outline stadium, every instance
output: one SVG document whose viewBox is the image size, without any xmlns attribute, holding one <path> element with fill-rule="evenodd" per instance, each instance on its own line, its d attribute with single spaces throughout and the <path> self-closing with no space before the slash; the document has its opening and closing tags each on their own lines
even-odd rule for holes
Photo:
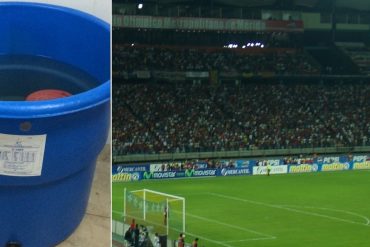
<svg viewBox="0 0 370 247">
<path fill-rule="evenodd" d="M 113 0 L 113 43 L 112 47 L 113 105 L 112 136 L 112 246 L 120 246 L 267 247 L 310 247 L 369 246 L 370 226 L 370 48 L 370 2 L 363 0 L 346 1 L 342 0 L 213 0 L 209 1 L 163 0 L 144 1 Z"/>
</svg>

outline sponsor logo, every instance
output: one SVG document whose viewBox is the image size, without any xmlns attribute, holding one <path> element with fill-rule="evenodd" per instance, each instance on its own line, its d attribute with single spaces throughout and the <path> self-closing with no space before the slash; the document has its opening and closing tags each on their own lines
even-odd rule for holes
<svg viewBox="0 0 370 247">
<path fill-rule="evenodd" d="M 267 174 L 267 167 L 258 166 L 255 170 L 255 172 L 253 173 L 258 174 Z"/>
<path fill-rule="evenodd" d="M 286 173 L 287 171 L 287 166 L 275 166 L 277 167 L 272 167 L 272 171 L 270 172 L 277 173 Z"/>
<path fill-rule="evenodd" d="M 356 162 L 363 162 L 367 160 L 367 156 L 361 156 L 357 155 L 353 157 L 353 161 Z"/>
<path fill-rule="evenodd" d="M 333 163 L 331 164 L 323 164 L 321 170 L 322 171 L 333 171 L 344 170 L 348 170 L 349 168 L 349 163 Z"/>
<path fill-rule="evenodd" d="M 224 167 L 221 171 L 221 175 L 224 176 L 228 175 L 227 174 L 227 169 L 225 168 Z"/>
<path fill-rule="evenodd" d="M 112 176 L 112 180 L 113 182 L 124 181 L 122 182 L 136 181 L 140 180 L 140 174 L 138 173 L 120 173 Z"/>
<path fill-rule="evenodd" d="M 144 172 L 143 175 L 143 179 L 164 179 L 169 178 L 184 177 L 185 174 L 182 172 L 172 172 L 168 171 L 170 172 Z"/>
<path fill-rule="evenodd" d="M 130 166 L 119 165 L 117 168 L 117 173 L 123 173 L 134 172 L 138 172 L 142 171 L 143 172 L 147 171 L 147 166 L 143 165 L 128 165 Z"/>
<path fill-rule="evenodd" d="M 193 170 L 187 169 L 185 172 L 185 176 L 188 177 L 196 177 L 211 176 L 215 176 L 216 174 L 216 169 L 198 170 L 191 169 Z"/>
<path fill-rule="evenodd" d="M 157 171 L 159 172 L 162 171 L 162 164 L 150 164 L 150 171 L 154 172 L 158 172 Z"/>
<path fill-rule="evenodd" d="M 353 169 L 370 169 L 370 161 L 366 161 L 368 162 L 354 163 L 353 165 Z"/>
<path fill-rule="evenodd" d="M 289 173 L 301 173 L 310 172 L 314 171 L 314 167 L 313 166 L 315 165 L 304 164 L 300 164 L 302 165 L 294 165 L 290 166 L 289 171 Z M 316 166 L 316 171 L 317 169 L 317 164 Z"/>
<path fill-rule="evenodd" d="M 170 178 L 175 178 L 176 176 L 176 172 L 153 172 L 152 174 L 152 178 L 155 179 Z"/>
<path fill-rule="evenodd" d="M 192 169 L 186 169 L 185 172 L 185 176 L 188 177 L 192 177 L 194 173 L 194 170 Z"/>
<path fill-rule="evenodd" d="M 287 173 L 288 170 L 288 166 L 286 165 L 280 165 L 278 166 L 272 166 L 271 169 L 270 174 L 282 174 Z M 256 175 L 262 175 L 267 174 L 267 167 L 265 166 L 256 166 L 258 167 L 253 167 L 253 174 Z"/>
<path fill-rule="evenodd" d="M 228 176 L 237 175 L 241 175 L 250 174 L 249 169 L 229 169 L 224 168 L 221 172 L 222 176 Z"/>
<path fill-rule="evenodd" d="M 153 175 L 153 172 L 144 172 L 143 177 L 145 179 L 151 179 Z"/>
<path fill-rule="evenodd" d="M 216 170 L 195 170 L 194 172 L 194 176 L 215 176 L 216 174 Z"/>
<path fill-rule="evenodd" d="M 323 163 L 326 164 L 335 163 L 339 163 L 340 159 L 339 157 L 324 157 L 323 159 Z"/>
</svg>

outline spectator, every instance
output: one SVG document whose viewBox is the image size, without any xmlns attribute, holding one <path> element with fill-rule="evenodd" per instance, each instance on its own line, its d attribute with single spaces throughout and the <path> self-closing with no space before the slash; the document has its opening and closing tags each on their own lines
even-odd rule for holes
<svg viewBox="0 0 370 247">
<path fill-rule="evenodd" d="M 136 225 L 135 220 L 136 219 L 132 219 L 130 226 L 130 229 L 133 230 L 134 230 Z"/>
<path fill-rule="evenodd" d="M 128 243 L 129 246 L 132 246 L 134 241 L 133 240 L 133 235 L 132 237 L 133 233 L 133 231 L 130 227 L 125 233 L 124 238 Z"/>
<path fill-rule="evenodd" d="M 154 247 L 160 247 L 161 246 L 159 237 L 158 233 L 155 233 L 154 242 Z"/>
<path fill-rule="evenodd" d="M 198 247 L 198 240 L 200 239 L 196 238 L 195 238 L 192 244 L 192 247 Z"/>
<path fill-rule="evenodd" d="M 180 233 L 178 240 L 178 247 L 185 247 L 185 235 L 182 233 Z"/>
<path fill-rule="evenodd" d="M 338 82 L 334 84 L 330 83 L 277 83 L 273 84 L 260 82 L 237 85 L 222 84 L 217 87 L 204 84 L 170 84 L 164 83 L 122 84 L 116 87 L 113 92 L 113 155 L 119 155 L 141 153 L 161 153 L 238 150 L 303 148 L 344 146 L 346 147 L 370 145 L 370 84 L 366 82 L 350 83 Z M 187 164 L 169 163 L 162 168 L 166 170 L 176 170 Z"/>
<path fill-rule="evenodd" d="M 205 71 L 216 70 L 224 72 L 241 72 L 259 74 L 318 74 L 320 70 L 317 65 L 313 64 L 303 50 L 293 49 L 272 50 L 266 49 L 261 49 L 250 52 L 247 50 L 221 49 L 182 48 L 171 48 L 123 45 L 117 45 L 113 47 L 113 75 L 119 75 L 123 72 L 128 72 L 144 70 L 173 71 Z"/>
<path fill-rule="evenodd" d="M 133 233 L 134 237 L 134 245 L 135 247 L 139 247 L 139 246 L 140 230 L 138 224 L 136 224 L 136 226 L 133 232 L 134 234 Z"/>
</svg>

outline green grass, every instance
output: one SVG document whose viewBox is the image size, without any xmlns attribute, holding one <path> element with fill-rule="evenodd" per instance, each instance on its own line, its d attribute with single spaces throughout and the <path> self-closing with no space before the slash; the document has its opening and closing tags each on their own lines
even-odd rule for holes
<svg viewBox="0 0 370 247">
<path fill-rule="evenodd" d="M 346 171 L 344 172 L 335 172 L 265 176 L 220 177 L 214 178 L 189 179 L 133 182 L 129 183 L 113 183 L 113 219 L 121 222 L 123 209 L 123 191 L 125 187 L 129 190 L 136 190 L 145 188 L 175 195 L 186 197 L 186 240 L 190 243 L 196 235 L 200 240 L 200 246 L 211 247 L 268 247 L 272 246 L 297 247 L 370 247 L 370 171 Z"/>
</svg>

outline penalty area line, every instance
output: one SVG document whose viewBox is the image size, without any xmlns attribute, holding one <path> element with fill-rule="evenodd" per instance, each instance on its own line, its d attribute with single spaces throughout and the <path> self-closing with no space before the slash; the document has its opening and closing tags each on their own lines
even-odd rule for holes
<svg viewBox="0 0 370 247">
<path fill-rule="evenodd" d="M 253 230 L 246 228 L 241 227 L 236 225 L 233 225 L 216 220 L 214 220 L 204 217 L 188 213 L 186 213 L 186 215 L 191 217 L 212 223 L 225 226 L 229 228 L 233 228 L 237 230 L 246 232 L 251 233 L 262 236 L 265 238 L 273 238 L 275 239 L 277 237 L 264 233 L 263 233 Z"/>
<path fill-rule="evenodd" d="M 251 241 L 266 240 L 272 240 L 277 238 L 275 237 L 267 237 L 263 238 L 251 238 L 239 240 L 223 241 L 223 243 L 231 243 L 244 242 Z"/>
<path fill-rule="evenodd" d="M 228 244 L 228 243 L 215 240 L 210 239 L 203 236 L 198 235 L 200 234 L 195 234 L 188 232 L 184 233 L 186 234 L 194 237 L 200 238 L 198 239 L 203 240 L 213 243 L 223 246 L 228 247 L 235 247 L 232 245 Z"/>
<path fill-rule="evenodd" d="M 229 244 L 236 243 L 252 241 L 267 240 L 273 240 L 277 238 L 275 237 L 270 237 L 256 238 L 252 238 L 239 240 L 223 241 L 219 241 L 210 239 L 203 236 L 197 235 L 192 233 L 186 232 L 186 234 L 191 236 L 199 238 L 201 240 L 203 240 L 220 245 L 227 247 L 235 247 Z"/>
<path fill-rule="evenodd" d="M 358 217 L 363 219 L 366 221 L 365 225 L 370 225 L 370 219 L 367 217 L 363 215 L 350 211 L 346 210 L 336 209 L 324 207 L 305 206 L 294 205 L 278 205 L 280 206 L 288 208 L 301 208 L 316 209 L 329 211 L 338 212 L 344 214 L 346 214 Z M 355 222 L 356 224 L 356 221 L 352 221 Z M 359 221 L 358 223 L 360 223 Z"/>
<path fill-rule="evenodd" d="M 221 194 L 217 193 L 207 193 L 210 195 L 227 199 L 243 202 L 258 205 L 274 208 L 279 209 L 286 210 L 288 211 L 306 215 L 319 217 L 329 219 L 334 221 L 338 221 L 352 224 L 361 225 L 367 227 L 370 225 L 362 223 L 349 220 L 336 217 L 323 214 L 316 213 L 304 211 L 305 210 L 300 210 L 272 204 L 246 199 Z"/>
</svg>

